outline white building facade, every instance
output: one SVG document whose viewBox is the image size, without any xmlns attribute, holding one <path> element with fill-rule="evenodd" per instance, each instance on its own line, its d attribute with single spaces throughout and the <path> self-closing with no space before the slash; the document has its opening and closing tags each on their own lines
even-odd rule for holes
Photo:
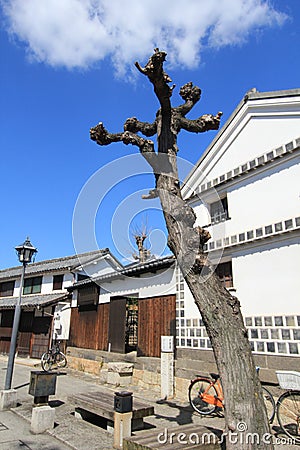
<svg viewBox="0 0 300 450">
<path fill-rule="evenodd" d="M 212 236 L 205 247 L 210 259 L 217 267 L 217 272 L 226 286 L 240 301 L 253 352 L 258 355 L 300 357 L 300 183 L 300 88 L 295 90 L 260 93 L 253 90 L 247 94 L 230 117 L 187 178 L 182 190 L 183 196 L 193 208 L 197 217 L 197 224 L 208 229 Z M 210 349 L 210 343 L 189 291 L 181 282 L 178 303 L 178 329 L 177 348 Z"/>
</svg>

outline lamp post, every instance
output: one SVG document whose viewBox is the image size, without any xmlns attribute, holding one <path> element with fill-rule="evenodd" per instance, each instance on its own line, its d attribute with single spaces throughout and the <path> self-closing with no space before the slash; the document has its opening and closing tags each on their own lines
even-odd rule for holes
<svg viewBox="0 0 300 450">
<path fill-rule="evenodd" d="M 22 270 L 20 285 L 19 296 L 16 304 L 15 309 L 13 324 L 10 347 L 6 376 L 5 383 L 5 390 L 11 389 L 11 385 L 12 379 L 14 362 L 17 342 L 17 338 L 20 319 L 21 313 L 21 307 L 22 293 L 24 282 L 25 269 L 27 264 L 30 263 L 34 254 L 37 253 L 37 249 L 32 245 L 28 237 L 27 237 L 24 243 L 16 247 L 15 248 L 17 252 L 20 263 L 23 265 Z"/>
</svg>

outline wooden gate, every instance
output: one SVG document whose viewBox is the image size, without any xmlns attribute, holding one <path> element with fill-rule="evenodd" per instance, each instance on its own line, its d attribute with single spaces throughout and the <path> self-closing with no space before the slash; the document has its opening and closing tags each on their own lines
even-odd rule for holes
<svg viewBox="0 0 300 450">
<path fill-rule="evenodd" d="M 125 341 L 126 319 L 126 297 L 115 297 L 111 299 L 110 304 L 109 327 L 108 341 L 112 352 L 125 353 Z"/>
<path fill-rule="evenodd" d="M 173 335 L 175 340 L 176 330 L 176 296 L 174 295 L 140 299 L 139 300 L 138 336 L 138 356 L 143 356 L 160 357 L 161 349 L 161 336 L 166 335 L 168 336 Z"/>
</svg>

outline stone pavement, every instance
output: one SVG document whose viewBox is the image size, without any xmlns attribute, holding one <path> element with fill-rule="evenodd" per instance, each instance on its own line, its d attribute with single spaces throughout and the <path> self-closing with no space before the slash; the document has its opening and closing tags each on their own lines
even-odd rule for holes
<svg viewBox="0 0 300 450">
<path fill-rule="evenodd" d="M 74 407 L 67 398 L 74 393 L 104 390 L 114 392 L 121 389 L 106 384 L 100 383 L 97 377 L 67 369 L 66 374 L 57 377 L 57 387 L 55 396 L 50 397 L 50 406 L 55 408 L 55 425 L 54 429 L 42 435 L 33 435 L 30 431 L 30 424 L 32 409 L 33 397 L 28 394 L 28 389 L 31 370 L 40 370 L 37 360 L 16 358 L 12 386 L 17 390 L 19 406 L 9 411 L 0 411 L 0 450 L 30 449 L 63 450 L 70 448 L 77 450 L 113 450 L 113 436 L 104 429 L 99 426 L 74 417 Z M 201 425 L 214 428 L 223 429 L 225 420 L 222 416 L 204 417 L 194 413 L 187 400 L 183 402 L 176 400 L 160 401 L 160 392 L 139 388 L 135 386 L 130 386 L 125 389 L 133 391 L 133 395 L 154 406 L 155 415 L 145 418 L 146 427 L 154 433 L 159 429 L 176 430 L 178 433 L 178 425 L 193 424 L 197 433 L 197 427 Z M 0 356 L 0 386 L 4 386 L 7 358 Z M 299 449 L 299 446 L 276 445 L 275 449 Z M 142 432 L 136 431 L 135 435 Z"/>
</svg>

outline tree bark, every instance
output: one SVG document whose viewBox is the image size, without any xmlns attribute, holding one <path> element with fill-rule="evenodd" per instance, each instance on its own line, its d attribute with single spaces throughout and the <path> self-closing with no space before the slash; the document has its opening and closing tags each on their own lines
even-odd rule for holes
<svg viewBox="0 0 300 450">
<path fill-rule="evenodd" d="M 199 227 L 195 227 L 195 214 L 191 207 L 182 199 L 177 166 L 177 134 L 183 129 L 197 133 L 219 128 L 221 112 L 214 116 L 209 114 L 193 120 L 184 117 L 200 99 L 201 89 L 188 82 L 179 92 L 185 103 L 172 109 L 170 99 L 173 89 L 167 85 L 172 79 L 162 70 L 166 54 L 156 49 L 144 69 L 136 62 L 137 69 L 146 76 L 153 85 L 155 93 L 161 105 L 153 124 L 139 122 L 136 118 L 126 120 L 123 133 L 111 134 L 105 130 L 102 123 L 91 129 L 91 138 L 101 145 L 106 145 L 112 142 L 119 141 L 137 146 L 141 153 L 152 167 L 156 181 L 155 190 L 150 192 L 150 199 L 155 195 L 159 196 L 168 232 L 168 245 L 175 256 L 200 312 L 212 345 L 225 397 L 224 408 L 226 427 L 226 449 L 272 449 L 273 445 L 267 440 L 270 430 L 259 381 L 254 364 L 251 350 L 238 299 L 232 296 L 221 284 L 203 251 L 203 245 L 209 238 L 208 232 Z M 139 136 L 138 131 L 148 137 L 157 133 L 158 141 L 158 152 L 154 151 L 154 143 Z"/>
</svg>

